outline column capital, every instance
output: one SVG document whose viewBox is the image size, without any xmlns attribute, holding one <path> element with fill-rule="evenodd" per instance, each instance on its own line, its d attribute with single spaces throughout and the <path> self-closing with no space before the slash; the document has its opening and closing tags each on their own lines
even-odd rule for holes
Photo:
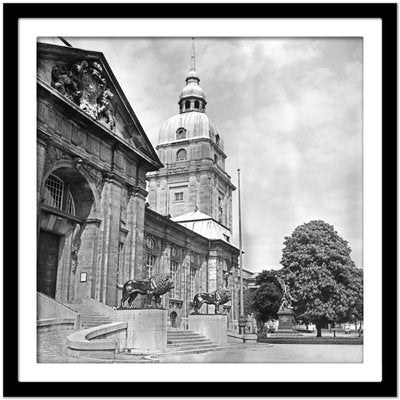
<svg viewBox="0 0 400 400">
<path fill-rule="evenodd" d="M 148 192 L 144 189 L 138 186 L 128 185 L 127 184 L 128 192 L 128 196 L 136 196 L 141 197 L 144 199 L 146 199 Z"/>
</svg>

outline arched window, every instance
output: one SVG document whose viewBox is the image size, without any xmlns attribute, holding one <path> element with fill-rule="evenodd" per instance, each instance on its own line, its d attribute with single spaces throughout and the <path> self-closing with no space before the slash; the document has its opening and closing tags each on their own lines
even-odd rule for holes
<svg viewBox="0 0 400 400">
<path fill-rule="evenodd" d="M 75 215 L 75 204 L 71 193 L 69 190 L 68 185 L 66 185 L 62 179 L 53 174 L 50 174 L 46 181 L 43 195 L 44 199 L 44 204 L 49 206 L 63 211 L 69 214 Z"/>
<path fill-rule="evenodd" d="M 187 100 L 185 103 L 185 109 L 190 109 L 190 100 Z"/>
<path fill-rule="evenodd" d="M 70 214 L 75 215 L 75 204 L 72 196 L 70 192 L 68 192 L 67 196 L 66 209 L 65 211 Z"/>
<path fill-rule="evenodd" d="M 152 237 L 147 237 L 146 242 L 146 246 L 150 249 L 154 249 L 155 245 L 155 243 L 154 239 L 150 238 Z"/>
<path fill-rule="evenodd" d="M 220 143 L 220 136 L 218 134 L 215 136 L 216 144 L 219 145 Z"/>
<path fill-rule="evenodd" d="M 214 154 L 214 160 L 215 164 L 219 165 L 218 164 L 218 158 L 217 154 Z"/>
<path fill-rule="evenodd" d="M 45 185 L 44 196 L 44 203 L 50 206 L 61 210 L 63 201 L 64 191 L 64 183 L 61 179 L 54 175 L 50 175 L 46 181 Z"/>
<path fill-rule="evenodd" d="M 180 149 L 177 153 L 177 161 L 181 161 L 186 160 L 187 154 L 186 150 L 184 149 Z"/>
<path fill-rule="evenodd" d="M 200 107 L 200 104 L 198 100 L 197 99 L 194 103 L 194 107 L 197 109 L 201 108 Z"/>
<path fill-rule="evenodd" d="M 185 139 L 186 137 L 186 129 L 184 128 L 179 128 L 176 132 L 176 138 L 177 140 L 181 139 Z"/>
</svg>

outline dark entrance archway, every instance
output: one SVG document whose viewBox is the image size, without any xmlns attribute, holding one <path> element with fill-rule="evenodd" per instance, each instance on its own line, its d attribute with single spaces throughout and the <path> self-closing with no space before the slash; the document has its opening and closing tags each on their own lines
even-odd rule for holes
<svg viewBox="0 0 400 400">
<path fill-rule="evenodd" d="M 173 312 L 171 312 L 170 316 L 171 326 L 172 328 L 176 328 L 177 326 L 177 314 L 174 310 Z"/>
<path fill-rule="evenodd" d="M 38 260 L 37 283 L 37 291 L 41 292 L 55 299 L 57 273 L 58 265 L 59 247 L 60 237 L 57 235 L 43 230 L 40 235 L 38 250 Z"/>
<path fill-rule="evenodd" d="M 76 283 L 79 278 L 77 272 L 79 251 L 82 246 L 82 241 L 87 219 L 92 212 L 94 204 L 94 196 L 87 179 L 74 166 L 64 166 L 52 170 L 47 174 L 41 190 L 41 201 L 39 222 L 40 226 L 38 242 L 37 267 L 37 291 L 63 302 L 73 301 L 76 296 L 77 288 L 84 289 L 83 284 L 81 288 Z"/>
</svg>

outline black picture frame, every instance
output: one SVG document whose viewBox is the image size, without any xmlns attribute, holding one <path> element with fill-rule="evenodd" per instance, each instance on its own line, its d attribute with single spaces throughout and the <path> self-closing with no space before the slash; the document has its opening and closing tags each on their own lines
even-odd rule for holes
<svg viewBox="0 0 400 400">
<path fill-rule="evenodd" d="M 397 321 L 396 288 L 397 276 L 396 265 L 397 175 L 396 171 L 397 153 L 397 90 L 397 4 L 202 4 L 34 4 L 4 4 L 3 42 L 4 46 L 4 131 L 3 163 L 4 171 L 4 225 L 3 230 L 4 244 L 3 347 L 4 351 L 3 368 L 4 396 L 9 397 L 50 397 L 71 397 L 170 396 L 179 397 L 202 396 L 257 397 L 335 396 L 380 397 L 397 395 Z M 18 186 L 18 117 L 18 98 L 12 94 L 18 91 L 18 20 L 22 18 L 125 18 L 130 16 L 137 18 L 281 18 L 380 18 L 382 22 L 382 77 L 383 187 L 383 214 L 382 239 L 383 252 L 382 291 L 383 316 L 382 337 L 382 382 L 169 382 L 158 382 L 156 376 L 153 383 L 143 382 L 19 382 L 18 377 L 18 336 L 22 337 L 23 332 L 19 332 L 16 282 L 24 277 L 18 276 L 18 252 L 22 250 L 18 239 L 18 231 L 13 227 L 18 226 L 23 230 L 23 222 L 18 217 L 18 205 L 16 198 L 23 195 Z"/>
</svg>

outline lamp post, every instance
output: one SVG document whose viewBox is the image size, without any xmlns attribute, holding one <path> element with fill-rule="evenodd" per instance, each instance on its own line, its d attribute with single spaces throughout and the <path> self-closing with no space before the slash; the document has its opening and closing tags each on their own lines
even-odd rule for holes
<svg viewBox="0 0 400 400">
<path fill-rule="evenodd" d="M 240 185 L 240 169 L 237 169 L 238 175 L 238 200 L 239 222 L 239 248 L 240 254 L 239 252 L 240 274 L 240 313 L 238 322 L 239 328 L 239 334 L 244 333 L 244 328 L 246 324 L 246 320 L 244 315 L 243 292 L 243 275 L 242 252 L 242 241 L 241 218 L 241 208 Z"/>
</svg>

